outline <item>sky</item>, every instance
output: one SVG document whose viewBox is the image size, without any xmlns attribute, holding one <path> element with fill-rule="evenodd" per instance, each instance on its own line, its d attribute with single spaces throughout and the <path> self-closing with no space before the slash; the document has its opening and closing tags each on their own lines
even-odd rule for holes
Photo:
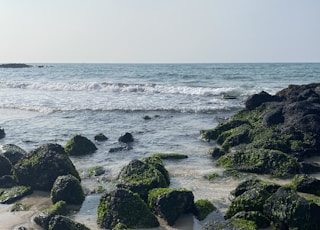
<svg viewBox="0 0 320 230">
<path fill-rule="evenodd" d="M 0 0 L 0 63 L 18 62 L 29 63 L 214 63 L 261 62 L 320 62 L 320 0 L 140 0 L 5 0 Z"/>
</svg>

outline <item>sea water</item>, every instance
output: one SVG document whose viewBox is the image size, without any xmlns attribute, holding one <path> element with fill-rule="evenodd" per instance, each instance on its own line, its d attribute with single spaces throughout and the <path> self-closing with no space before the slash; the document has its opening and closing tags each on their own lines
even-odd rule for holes
<svg viewBox="0 0 320 230">
<path fill-rule="evenodd" d="M 140 159 L 158 152 L 174 152 L 188 155 L 188 159 L 174 161 L 166 160 L 164 163 L 170 174 L 172 187 L 184 187 L 192 190 L 196 199 L 208 199 L 214 202 L 222 216 L 228 204 L 229 193 L 243 178 L 227 178 L 220 180 L 208 181 L 205 176 L 214 172 L 221 174 L 223 169 L 216 167 L 213 160 L 206 152 L 215 144 L 200 141 L 198 131 L 215 127 L 219 121 L 227 118 L 244 107 L 244 102 L 249 95 L 263 91 L 273 94 L 291 84 L 306 84 L 320 81 L 320 63 L 271 63 L 259 64 L 254 64 L 33 64 L 32 68 L 10 69 L 0 69 L 0 127 L 5 129 L 6 137 L 0 140 L 0 144 L 15 144 L 28 151 L 32 150 L 46 143 L 57 143 L 63 145 L 75 134 L 80 134 L 92 140 L 97 133 L 104 133 L 109 139 L 104 142 L 96 143 L 98 149 L 95 153 L 85 156 L 71 158 L 82 177 L 82 184 L 86 192 L 90 193 L 96 187 L 100 185 L 107 190 L 112 190 L 116 178 L 121 168 L 133 159 Z M 89 195 L 79 212 L 74 215 L 75 219 L 97 229 L 95 224 L 97 204 L 101 194 Z M 109 149 L 122 146 L 117 139 L 126 132 L 130 132 L 135 140 L 130 150 L 109 153 Z M 183 228 L 198 229 L 203 224 L 190 216 L 179 221 L 175 229 Z M 103 176 L 92 178 L 87 177 L 89 169 L 94 166 L 101 166 L 107 171 Z M 151 119 L 143 119 L 148 115 Z"/>
</svg>

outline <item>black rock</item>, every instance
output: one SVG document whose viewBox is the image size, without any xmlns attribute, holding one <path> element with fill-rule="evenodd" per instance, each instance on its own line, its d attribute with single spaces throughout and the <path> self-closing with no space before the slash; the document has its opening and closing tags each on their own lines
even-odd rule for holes
<svg viewBox="0 0 320 230">
<path fill-rule="evenodd" d="M 258 94 L 255 94 L 251 96 L 247 99 L 245 103 L 246 109 L 251 110 L 252 110 L 258 107 L 264 103 L 267 102 L 275 101 L 279 101 L 281 99 L 276 96 L 273 96 L 269 94 L 264 91 L 263 91 Z"/>
<path fill-rule="evenodd" d="M 1 63 L 0 68 L 27 68 L 32 67 L 31 65 L 16 63 L 11 63 L 7 64 L 2 64 Z"/>
<path fill-rule="evenodd" d="M 123 136 L 119 137 L 118 141 L 121 142 L 126 143 L 130 143 L 134 141 L 133 137 L 131 133 L 125 133 Z"/>
</svg>

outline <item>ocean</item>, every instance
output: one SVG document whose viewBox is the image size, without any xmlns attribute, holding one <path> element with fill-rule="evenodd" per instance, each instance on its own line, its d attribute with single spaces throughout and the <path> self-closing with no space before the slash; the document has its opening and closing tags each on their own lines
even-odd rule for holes
<svg viewBox="0 0 320 230">
<path fill-rule="evenodd" d="M 198 131 L 215 127 L 221 119 L 225 119 L 244 107 L 244 102 L 249 95 L 263 91 L 273 94 L 291 84 L 306 84 L 320 81 L 320 63 L 260 63 L 242 64 L 237 64 L 33 64 L 32 68 L 10 69 L 0 68 L 0 127 L 5 129 L 6 137 L 0 140 L 0 144 L 15 144 L 28 151 L 46 143 L 57 143 L 63 145 L 75 134 L 80 134 L 92 140 L 97 133 L 104 133 L 109 139 L 105 142 L 96 143 L 98 150 L 87 156 L 71 158 L 82 177 L 82 185 L 89 194 L 96 186 L 101 185 L 108 190 L 113 188 L 115 179 L 123 166 L 133 159 L 145 157 L 158 152 L 173 152 L 189 155 L 188 159 L 176 161 L 165 160 L 165 165 L 170 173 L 173 187 L 184 187 L 192 190 L 196 199 L 211 199 L 222 214 L 228 204 L 228 193 L 240 182 L 241 178 L 229 178 L 210 182 L 204 177 L 212 172 L 222 173 L 223 169 L 216 167 L 213 160 L 207 153 L 214 143 L 201 142 Z M 101 194 L 93 194 L 88 196 L 79 212 L 73 215 L 75 219 L 86 224 L 94 229 L 97 204 Z M 132 149 L 110 153 L 109 149 L 121 146 L 117 138 L 129 131 L 135 139 Z M 187 217 L 171 229 L 185 228 L 198 229 L 203 223 L 191 217 Z M 94 166 L 102 166 L 107 171 L 103 176 L 96 178 L 88 178 L 88 170 Z M 147 115 L 152 119 L 143 119 Z"/>
</svg>

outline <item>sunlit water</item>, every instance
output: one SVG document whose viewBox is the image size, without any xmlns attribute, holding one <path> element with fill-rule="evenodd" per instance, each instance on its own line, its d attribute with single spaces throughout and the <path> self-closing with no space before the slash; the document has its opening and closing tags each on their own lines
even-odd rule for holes
<svg viewBox="0 0 320 230">
<path fill-rule="evenodd" d="M 0 69 L 0 126 L 4 128 L 7 134 L 5 138 L 0 140 L 0 144 L 13 143 L 29 151 L 45 143 L 57 143 L 64 145 L 74 134 L 80 134 L 92 140 L 97 133 L 104 133 L 109 139 L 104 142 L 96 143 L 98 149 L 95 153 L 85 156 L 71 158 L 82 178 L 82 184 L 86 192 L 90 192 L 99 185 L 110 191 L 114 188 L 114 181 L 122 167 L 133 159 L 145 157 L 157 152 L 174 152 L 188 155 L 188 159 L 163 161 L 170 174 L 172 187 L 184 187 L 193 191 L 196 200 L 205 198 L 213 201 L 219 210 L 207 218 L 223 218 L 223 214 L 229 202 L 229 193 L 242 180 L 254 177 L 254 175 L 220 178 L 212 181 L 206 180 L 206 175 L 216 172 L 222 175 L 223 169 L 217 167 L 207 152 L 214 144 L 201 141 L 199 137 L 199 130 L 216 127 L 219 120 L 227 118 L 243 107 L 245 99 L 250 95 L 264 90 L 272 94 L 291 84 L 305 84 L 319 81 L 320 64 L 211 64 L 157 65 L 93 64 L 89 65 L 73 64 L 47 64 L 44 68 L 14 69 Z M 86 224 L 93 229 L 97 228 L 96 223 L 96 209 L 101 194 L 88 195 L 80 211 L 72 215 L 75 219 Z M 135 140 L 131 150 L 109 153 L 110 148 L 122 146 L 117 139 L 126 132 L 131 132 Z M 186 216 L 179 221 L 171 229 L 199 229 L 203 223 L 190 216 Z M 106 172 L 103 176 L 88 178 L 88 171 L 92 166 L 103 166 Z M 232 100 L 223 99 L 226 94 L 237 98 Z M 150 120 L 143 119 L 146 115 L 151 116 Z"/>
</svg>

